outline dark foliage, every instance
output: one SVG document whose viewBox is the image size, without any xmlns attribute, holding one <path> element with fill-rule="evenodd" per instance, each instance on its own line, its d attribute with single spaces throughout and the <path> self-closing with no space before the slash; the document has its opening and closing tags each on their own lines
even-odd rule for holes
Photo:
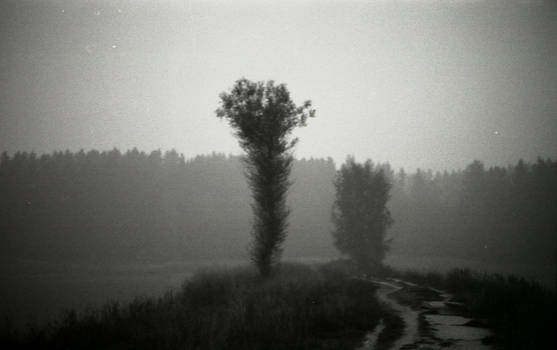
<svg viewBox="0 0 557 350">
<path fill-rule="evenodd" d="M 469 316 L 487 320 L 489 326 L 495 330 L 495 341 L 502 349 L 554 349 L 556 345 L 554 333 L 556 325 L 555 292 L 543 287 L 535 282 L 513 276 L 504 276 L 497 274 L 482 274 L 463 269 L 456 269 L 446 274 L 432 273 L 425 274 L 413 272 L 395 273 L 405 279 L 429 286 L 433 286 L 451 292 L 464 303 L 465 311 Z"/>
<path fill-rule="evenodd" d="M 273 81 L 263 82 L 252 82 L 246 79 L 240 79 L 235 84 L 231 91 L 220 95 L 221 104 L 216 113 L 219 118 L 227 119 L 234 130 L 241 146 L 247 153 L 246 161 L 247 169 L 246 173 L 254 201 L 253 207 L 254 219 L 253 232 L 254 240 L 252 244 L 251 257 L 262 275 L 268 276 L 279 259 L 282 250 L 281 246 L 286 236 L 288 210 L 286 204 L 286 193 L 290 184 L 288 180 L 293 160 L 290 150 L 295 146 L 296 139 L 290 141 L 289 136 L 295 128 L 305 126 L 307 117 L 313 117 L 315 112 L 311 108 L 311 102 L 307 101 L 298 108 L 292 101 L 285 84 L 275 85 Z"/>
<path fill-rule="evenodd" d="M 263 280 L 251 270 L 242 270 L 202 273 L 185 283 L 178 293 L 169 293 L 162 297 L 137 299 L 129 304 L 108 303 L 104 307 L 79 313 L 70 310 L 63 319 L 47 328 L 31 330 L 24 334 L 3 332 L 0 344 L 5 348 L 104 349 L 322 349 L 355 348 L 360 344 L 366 331 L 373 329 L 381 318 L 393 317 L 375 298 L 375 284 L 352 279 L 334 268 L 328 268 L 318 271 L 299 265 L 282 265 L 273 278 Z"/>
<path fill-rule="evenodd" d="M 335 227 L 333 233 L 335 245 L 342 253 L 348 255 L 356 262 L 360 269 L 367 272 L 376 271 L 381 265 L 388 247 L 385 241 L 386 231 L 393 221 L 387 208 L 387 203 L 389 196 L 390 185 L 385 177 L 382 169 L 375 169 L 370 161 L 360 164 L 355 162 L 353 158 L 348 158 L 346 162 L 337 173 L 334 185 L 336 189 L 336 198 L 333 209 L 333 220 Z"/>
</svg>

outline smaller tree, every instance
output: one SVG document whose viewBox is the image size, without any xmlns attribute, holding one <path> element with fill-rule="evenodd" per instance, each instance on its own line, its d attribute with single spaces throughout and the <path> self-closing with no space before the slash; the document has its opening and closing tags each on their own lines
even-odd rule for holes
<svg viewBox="0 0 557 350">
<path fill-rule="evenodd" d="M 350 257 L 363 272 L 370 272 L 381 266 L 383 258 L 388 249 L 388 243 L 385 239 L 387 229 L 392 223 L 390 212 L 386 206 L 391 186 L 387 180 L 382 169 L 374 168 L 370 161 L 360 164 L 356 162 L 350 156 L 337 173 L 334 184 L 336 191 L 336 198 L 333 206 L 332 217 L 335 228 L 332 233 L 335 245 L 340 252 Z"/>
</svg>

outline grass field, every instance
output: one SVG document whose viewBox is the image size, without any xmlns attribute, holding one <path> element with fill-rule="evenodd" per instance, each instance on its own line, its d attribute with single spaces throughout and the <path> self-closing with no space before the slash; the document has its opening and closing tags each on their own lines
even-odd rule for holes
<svg viewBox="0 0 557 350">
<path fill-rule="evenodd" d="M 202 349 L 318 349 L 355 348 L 360 344 L 366 332 L 374 328 L 381 318 L 392 319 L 390 311 L 376 301 L 375 285 L 354 279 L 347 273 L 330 265 L 315 269 L 303 265 L 285 264 L 273 278 L 264 281 L 250 268 L 239 268 L 199 273 L 191 278 L 176 292 L 169 292 L 162 296 L 138 298 L 129 303 L 108 303 L 99 308 L 93 308 L 80 312 L 70 311 L 62 318 L 46 327 L 28 329 L 24 334 L 5 327 L 2 333 L 3 347 L 66 348 L 173 349 L 177 348 Z"/>
</svg>

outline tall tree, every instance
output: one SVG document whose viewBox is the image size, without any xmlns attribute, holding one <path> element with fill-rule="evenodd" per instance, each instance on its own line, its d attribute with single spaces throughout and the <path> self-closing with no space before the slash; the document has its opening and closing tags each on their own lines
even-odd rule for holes
<svg viewBox="0 0 557 350">
<path fill-rule="evenodd" d="M 220 94 L 220 106 L 216 111 L 217 117 L 227 119 L 234 130 L 241 146 L 247 154 L 246 160 L 247 170 L 246 175 L 254 198 L 253 211 L 255 219 L 253 230 L 254 240 L 251 247 L 251 257 L 262 276 L 268 276 L 280 258 L 281 244 L 286 236 L 288 210 L 286 204 L 286 193 L 290 184 L 288 180 L 293 158 L 290 152 L 298 140 L 289 137 L 294 128 L 306 126 L 307 117 L 313 117 L 315 112 L 311 107 L 311 101 L 306 101 L 300 106 L 295 106 L 285 84 L 275 85 L 273 81 L 263 82 L 252 82 L 246 79 L 239 79 L 230 91 Z"/>
<path fill-rule="evenodd" d="M 348 158 L 338 172 L 334 183 L 336 190 L 336 197 L 333 207 L 333 222 L 335 226 L 333 233 L 335 245 L 341 253 L 348 255 L 359 267 L 363 272 L 370 272 L 380 266 L 388 247 L 385 237 L 387 228 L 392 224 L 391 215 L 386 205 L 389 198 L 390 184 L 387 180 L 382 169 L 374 168 L 370 160 L 361 165 L 352 158 Z"/>
</svg>

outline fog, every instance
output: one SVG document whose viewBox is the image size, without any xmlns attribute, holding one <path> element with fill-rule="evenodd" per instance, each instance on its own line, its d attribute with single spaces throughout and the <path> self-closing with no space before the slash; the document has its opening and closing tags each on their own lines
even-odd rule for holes
<svg viewBox="0 0 557 350">
<path fill-rule="evenodd" d="M 297 104 L 310 98 L 317 115 L 298 131 L 288 201 L 290 213 L 282 260 L 314 264 L 342 257 L 333 245 L 331 211 L 335 197 L 334 175 L 349 154 L 359 161 L 372 160 L 374 170 L 382 169 L 391 186 L 388 206 L 394 222 L 387 232 L 390 249 L 384 262 L 394 268 L 444 272 L 455 267 L 505 275 L 513 274 L 555 289 L 556 263 L 557 162 L 557 3 L 553 1 L 486 0 L 418 1 L 212 1 L 5 1 L 0 4 L 0 316 L 18 323 L 52 320 L 64 307 L 80 309 L 112 300 L 126 301 L 138 296 L 156 296 L 177 288 L 201 268 L 248 265 L 253 222 L 251 193 L 245 178 L 244 154 L 229 125 L 215 117 L 220 93 L 229 89 L 239 77 L 285 83 Z"/>
<path fill-rule="evenodd" d="M 299 131 L 300 142 L 296 151 L 297 157 L 332 157 L 339 165 L 349 153 L 362 160 L 368 158 L 413 170 L 419 167 L 439 170 L 463 168 L 476 158 L 487 164 L 505 166 L 522 158 L 533 162 L 538 157 L 554 157 L 556 148 L 557 66 L 556 60 L 557 6 L 554 1 L 493 0 L 332 2 L 328 1 L 275 2 L 161 1 L 8 1 L 0 4 L 0 149 L 10 152 L 23 151 L 48 152 L 59 150 L 138 148 L 145 151 L 173 148 L 188 157 L 215 152 L 239 154 L 240 150 L 226 125 L 214 118 L 219 93 L 231 87 L 235 79 L 272 80 L 287 84 L 296 102 L 311 98 L 319 114 L 309 127 Z"/>
<path fill-rule="evenodd" d="M 136 149 L 125 152 L 118 151 L 62 152 L 40 156 L 20 152 L 12 157 L 4 154 L 0 166 L 1 249 L 4 311 L 15 317 L 38 314 L 39 319 L 55 315 L 64 307 L 79 307 L 112 299 L 128 300 L 138 295 L 156 295 L 180 285 L 184 279 L 200 268 L 214 266 L 232 266 L 249 263 L 248 247 L 252 236 L 251 196 L 243 174 L 243 163 L 239 157 L 214 154 L 188 159 L 174 151 L 145 153 Z M 446 271 L 452 268 L 469 268 L 482 272 L 513 274 L 538 281 L 551 288 L 555 286 L 555 220 L 557 181 L 557 162 L 540 159 L 533 163 L 520 162 L 506 167 L 485 167 L 479 160 L 458 171 L 437 173 L 421 170 L 411 173 L 393 170 L 389 164 L 375 164 L 383 169 L 393 187 L 388 205 L 395 223 L 388 231 L 391 249 L 385 262 L 399 268 L 427 271 Z M 334 197 L 335 162 L 330 158 L 296 160 L 291 174 L 292 186 L 287 197 L 291 212 L 283 256 L 286 261 L 322 262 L 341 257 L 333 246 L 331 213 Z"/>
</svg>

